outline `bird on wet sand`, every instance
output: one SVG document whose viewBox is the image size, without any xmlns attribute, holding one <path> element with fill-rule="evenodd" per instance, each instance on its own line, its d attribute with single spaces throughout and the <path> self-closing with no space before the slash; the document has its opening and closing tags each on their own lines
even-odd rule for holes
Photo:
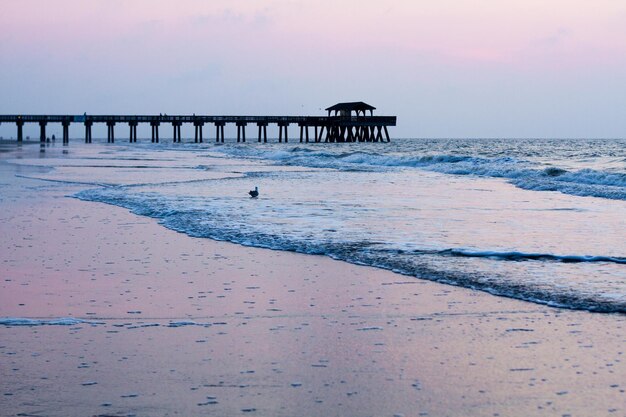
<svg viewBox="0 0 626 417">
<path fill-rule="evenodd" d="M 247 193 L 252 197 L 250 198 L 254 198 L 258 197 L 259 193 L 258 188 L 259 187 L 255 186 L 255 189 L 248 192 L 250 193 Z"/>
</svg>

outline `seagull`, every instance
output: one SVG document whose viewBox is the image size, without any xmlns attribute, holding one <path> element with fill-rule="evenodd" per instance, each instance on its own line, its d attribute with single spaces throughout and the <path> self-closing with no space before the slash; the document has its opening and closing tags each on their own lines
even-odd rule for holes
<svg viewBox="0 0 626 417">
<path fill-rule="evenodd" d="M 250 193 L 247 193 L 252 197 L 250 198 L 254 198 L 258 197 L 259 193 L 258 188 L 259 187 L 255 186 L 255 189 L 248 192 Z"/>
</svg>

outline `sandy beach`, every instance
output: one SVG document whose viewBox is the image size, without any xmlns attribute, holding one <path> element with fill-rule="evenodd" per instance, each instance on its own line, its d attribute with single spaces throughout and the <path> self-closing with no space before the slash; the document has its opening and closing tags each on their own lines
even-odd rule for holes
<svg viewBox="0 0 626 417">
<path fill-rule="evenodd" d="M 624 348 L 625 316 L 557 309 L 336 261 L 323 257 L 253 248 L 187 236 L 161 227 L 156 220 L 135 215 L 122 208 L 68 198 L 82 187 L 24 178 L 33 168 L 1 163 L 0 225 L 0 415 L 5 416 L 238 416 L 626 416 Z M 20 326 L 16 318 L 32 320 Z"/>
</svg>

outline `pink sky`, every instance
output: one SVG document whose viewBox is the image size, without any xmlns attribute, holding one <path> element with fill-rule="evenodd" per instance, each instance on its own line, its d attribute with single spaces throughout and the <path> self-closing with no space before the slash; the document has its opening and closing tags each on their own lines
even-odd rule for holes
<svg viewBox="0 0 626 417">
<path fill-rule="evenodd" d="M 320 108 L 343 100 L 365 100 L 378 107 L 382 113 L 399 115 L 398 136 L 626 136 L 626 2 L 619 0 L 546 0 L 328 1 L 181 0 L 177 1 L 141 0 L 39 0 L 3 1 L 0 17 L 0 81 L 5 99 L 0 104 L 0 113 L 30 112 L 207 113 L 285 114 L 318 113 Z"/>
</svg>

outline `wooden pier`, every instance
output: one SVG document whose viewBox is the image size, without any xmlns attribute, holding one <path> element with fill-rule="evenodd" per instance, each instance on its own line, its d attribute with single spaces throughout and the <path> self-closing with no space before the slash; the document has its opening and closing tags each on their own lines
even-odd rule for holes
<svg viewBox="0 0 626 417">
<path fill-rule="evenodd" d="M 220 116 L 198 115 L 86 115 L 0 115 L 0 123 L 14 123 L 17 127 L 17 142 L 23 142 L 23 126 L 27 123 L 39 123 L 40 139 L 42 143 L 46 141 L 46 128 L 49 123 L 60 123 L 63 128 L 62 139 L 64 144 L 69 144 L 69 128 L 72 123 L 84 124 L 85 132 L 84 139 L 86 143 L 92 143 L 92 128 L 95 123 L 107 124 L 107 143 L 115 143 L 115 125 L 126 124 L 129 129 L 129 143 L 137 142 L 137 127 L 140 123 L 151 124 L 151 142 L 156 143 L 160 142 L 159 127 L 163 124 L 170 124 L 172 128 L 172 140 L 176 143 L 182 142 L 181 127 L 184 123 L 194 124 L 194 143 L 203 143 L 203 128 L 205 124 L 213 124 L 215 128 L 215 142 L 221 143 L 225 141 L 224 130 L 225 124 L 235 124 L 237 128 L 237 142 L 246 142 L 246 125 L 255 123 L 258 128 L 258 142 L 267 143 L 267 125 L 276 124 L 279 130 L 278 142 L 289 142 L 288 127 L 293 124 L 299 126 L 299 141 L 308 143 L 377 142 L 390 142 L 388 127 L 396 125 L 396 116 L 373 116 L 374 107 L 362 102 L 337 103 L 327 109 L 328 116 Z"/>
</svg>

